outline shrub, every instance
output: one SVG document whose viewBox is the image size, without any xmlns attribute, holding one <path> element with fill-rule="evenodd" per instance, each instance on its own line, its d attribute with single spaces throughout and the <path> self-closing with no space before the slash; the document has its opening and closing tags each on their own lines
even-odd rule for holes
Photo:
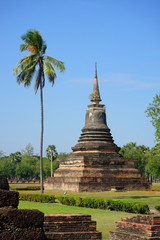
<svg viewBox="0 0 160 240">
<path fill-rule="evenodd" d="M 160 211 L 160 205 L 156 205 L 155 208 L 156 210 Z"/>
<path fill-rule="evenodd" d="M 33 194 L 19 193 L 19 200 L 26 201 L 38 202 L 49 203 L 54 203 L 55 201 L 55 197 L 54 195 L 42 194 Z"/>
<path fill-rule="evenodd" d="M 95 198 L 80 197 L 62 196 L 58 196 L 57 198 L 62 204 L 78 206 L 79 207 L 93 208 L 104 209 L 119 211 L 121 211 L 133 213 L 148 214 L 149 212 L 149 208 L 147 204 L 135 202 L 129 202 L 111 199 Z"/>
<path fill-rule="evenodd" d="M 40 190 L 40 187 L 38 186 L 31 186 L 33 187 L 27 186 L 29 187 L 19 187 L 15 189 L 18 190 L 23 190 L 21 191 L 26 190 L 30 190 L 28 191 L 36 190 Z"/>
</svg>

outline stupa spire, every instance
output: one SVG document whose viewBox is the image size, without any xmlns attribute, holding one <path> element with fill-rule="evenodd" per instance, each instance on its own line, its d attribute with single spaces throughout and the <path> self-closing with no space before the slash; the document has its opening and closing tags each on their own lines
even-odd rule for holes
<svg viewBox="0 0 160 240">
<path fill-rule="evenodd" d="M 95 63 L 95 73 L 94 82 L 93 91 L 91 95 L 91 100 L 93 103 L 94 104 L 99 104 L 99 103 L 101 100 L 99 89 L 98 83 L 97 72 L 97 63 Z"/>
</svg>

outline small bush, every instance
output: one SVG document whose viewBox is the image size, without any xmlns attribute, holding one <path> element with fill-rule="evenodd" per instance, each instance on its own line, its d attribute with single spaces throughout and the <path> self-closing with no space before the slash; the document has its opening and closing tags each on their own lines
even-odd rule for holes
<svg viewBox="0 0 160 240">
<path fill-rule="evenodd" d="M 31 186 L 33 187 L 27 186 L 29 187 L 19 187 L 15 189 L 18 190 L 23 190 L 21 191 L 25 190 L 23 191 L 28 190 L 30 191 L 35 190 L 40 190 L 40 187 L 36 186 Z"/>
<path fill-rule="evenodd" d="M 160 211 L 160 205 L 156 205 L 155 208 L 156 210 Z"/>
<path fill-rule="evenodd" d="M 55 201 L 55 197 L 54 195 L 42 194 L 33 194 L 19 193 L 19 200 L 26 201 L 38 202 L 49 203 L 54 203 Z"/>
<path fill-rule="evenodd" d="M 81 207 L 91 208 L 106 209 L 111 210 L 128 212 L 133 213 L 148 214 L 149 212 L 149 208 L 147 204 L 135 202 L 128 202 L 117 200 L 112 199 L 94 198 L 80 197 L 62 196 L 58 196 L 57 199 L 63 204 L 76 206 Z"/>
</svg>

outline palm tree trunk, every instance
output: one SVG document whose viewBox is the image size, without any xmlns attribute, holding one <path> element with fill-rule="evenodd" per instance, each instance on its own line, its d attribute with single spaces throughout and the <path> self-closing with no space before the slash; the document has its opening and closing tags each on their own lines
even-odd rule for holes
<svg viewBox="0 0 160 240">
<path fill-rule="evenodd" d="M 51 151 L 51 178 L 53 175 L 52 168 L 53 164 L 52 160 L 53 162 L 53 153 Z"/>
<path fill-rule="evenodd" d="M 43 193 L 43 95 L 42 86 L 42 82 L 40 82 L 40 93 L 41 109 L 41 132 L 40 147 L 40 181 L 41 189 L 41 193 Z"/>
</svg>

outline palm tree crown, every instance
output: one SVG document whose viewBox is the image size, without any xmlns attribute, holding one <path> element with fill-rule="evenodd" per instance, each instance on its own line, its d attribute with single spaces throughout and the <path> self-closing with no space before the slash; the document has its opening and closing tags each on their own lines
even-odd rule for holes
<svg viewBox="0 0 160 240">
<path fill-rule="evenodd" d="M 17 75 L 17 83 L 22 84 L 20 83 L 24 83 L 24 86 L 30 86 L 33 77 L 36 71 L 36 67 L 39 66 L 36 78 L 35 87 L 34 85 L 35 93 L 36 93 L 41 83 L 43 88 L 45 84 L 45 74 L 47 74 L 49 80 L 54 86 L 54 81 L 56 77 L 56 74 L 53 66 L 57 67 L 57 70 L 61 72 L 65 70 L 64 63 L 56 59 L 49 56 L 45 56 L 45 52 L 47 48 L 47 46 L 42 38 L 41 34 L 36 30 L 31 30 L 21 37 L 21 38 L 24 42 L 25 43 L 20 45 L 20 50 L 21 52 L 26 50 L 30 52 L 30 55 L 27 56 L 22 59 L 18 62 L 18 66 L 14 69 L 14 74 Z"/>
</svg>

